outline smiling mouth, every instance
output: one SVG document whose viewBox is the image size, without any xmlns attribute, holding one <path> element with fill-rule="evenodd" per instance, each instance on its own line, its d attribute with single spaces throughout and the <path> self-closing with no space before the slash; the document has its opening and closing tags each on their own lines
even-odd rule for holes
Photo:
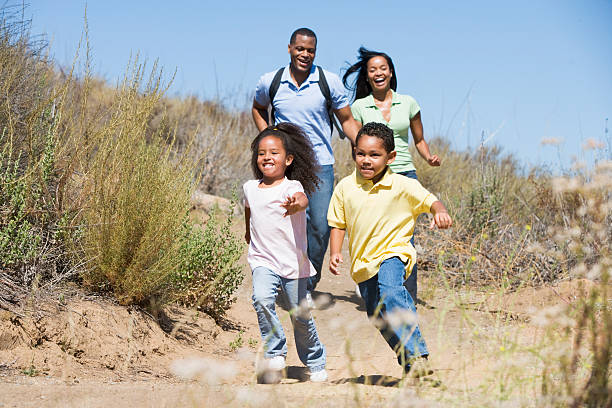
<svg viewBox="0 0 612 408">
<path fill-rule="evenodd" d="M 374 79 L 374 81 L 373 82 L 378 85 L 380 85 L 384 83 L 385 82 L 385 78 L 380 78 L 378 79 Z"/>
</svg>

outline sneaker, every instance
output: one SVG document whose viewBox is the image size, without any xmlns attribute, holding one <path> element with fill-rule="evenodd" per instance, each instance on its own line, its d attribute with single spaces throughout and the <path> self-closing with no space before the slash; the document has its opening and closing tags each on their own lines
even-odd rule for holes
<svg viewBox="0 0 612 408">
<path fill-rule="evenodd" d="M 431 368 L 428 362 L 427 357 L 420 357 L 422 358 L 417 358 L 411 361 L 411 363 L 404 366 L 404 375 L 409 376 L 415 378 L 419 378 L 428 376 L 433 374 L 435 372 Z"/>
<path fill-rule="evenodd" d="M 311 292 L 307 292 L 306 295 L 305 300 L 306 298 L 306 304 L 309 310 L 311 310 L 315 309 L 315 304 L 312 297 Z"/>
<path fill-rule="evenodd" d="M 313 372 L 310 373 L 310 381 L 313 382 L 323 382 L 327 381 L 328 377 L 328 375 L 325 369 L 319 371 Z"/>
<path fill-rule="evenodd" d="M 267 361 L 267 366 L 268 370 L 277 371 L 283 370 L 286 366 L 285 356 L 280 355 L 272 358 Z"/>
</svg>

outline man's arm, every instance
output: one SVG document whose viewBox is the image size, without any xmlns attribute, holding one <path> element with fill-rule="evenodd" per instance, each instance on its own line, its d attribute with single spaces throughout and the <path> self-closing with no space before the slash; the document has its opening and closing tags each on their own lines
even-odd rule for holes
<svg viewBox="0 0 612 408">
<path fill-rule="evenodd" d="M 329 267 L 331 272 L 335 275 L 340 275 L 339 267 L 343 260 L 341 253 L 341 250 L 344 239 L 345 234 L 345 230 L 337 228 L 332 228 L 330 234 L 330 262 Z"/>
<path fill-rule="evenodd" d="M 353 146 L 355 143 L 356 137 L 359 130 L 361 126 L 353 117 L 349 106 L 344 106 L 346 107 L 340 109 L 334 110 L 334 113 L 338 119 L 341 125 L 344 132 L 350 140 Z"/>
<path fill-rule="evenodd" d="M 252 108 L 252 116 L 256 126 L 260 132 L 264 130 L 268 126 L 269 122 L 269 117 L 267 107 L 262 106 L 254 100 Z"/>
</svg>

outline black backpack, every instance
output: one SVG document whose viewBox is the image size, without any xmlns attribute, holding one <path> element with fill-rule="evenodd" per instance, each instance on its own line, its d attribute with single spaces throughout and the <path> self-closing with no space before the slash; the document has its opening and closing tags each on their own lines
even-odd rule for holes
<svg viewBox="0 0 612 408">
<path fill-rule="evenodd" d="M 328 83 L 321 67 L 317 66 L 319 74 L 319 79 L 318 83 L 320 90 L 326 101 L 327 110 L 329 115 L 331 128 L 330 130 L 332 134 L 333 132 L 334 125 L 338 132 L 340 139 L 344 139 L 346 136 L 341 127 L 338 123 L 333 113 L 331 95 Z M 274 122 L 274 111 L 275 113 L 273 102 L 276 94 L 280 85 L 282 75 L 284 71 L 285 67 L 278 69 L 272 81 L 269 90 L 269 95 L 271 107 L 271 121 Z"/>
</svg>

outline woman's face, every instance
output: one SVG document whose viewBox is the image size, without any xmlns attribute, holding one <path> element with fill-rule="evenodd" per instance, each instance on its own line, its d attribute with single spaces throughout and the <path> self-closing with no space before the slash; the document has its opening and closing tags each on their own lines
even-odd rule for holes
<svg viewBox="0 0 612 408">
<path fill-rule="evenodd" d="M 367 79 L 373 91 L 386 91 L 390 89 L 390 82 L 393 75 L 388 63 L 384 57 L 380 56 L 376 56 L 369 59 L 366 66 L 367 70 Z"/>
</svg>

